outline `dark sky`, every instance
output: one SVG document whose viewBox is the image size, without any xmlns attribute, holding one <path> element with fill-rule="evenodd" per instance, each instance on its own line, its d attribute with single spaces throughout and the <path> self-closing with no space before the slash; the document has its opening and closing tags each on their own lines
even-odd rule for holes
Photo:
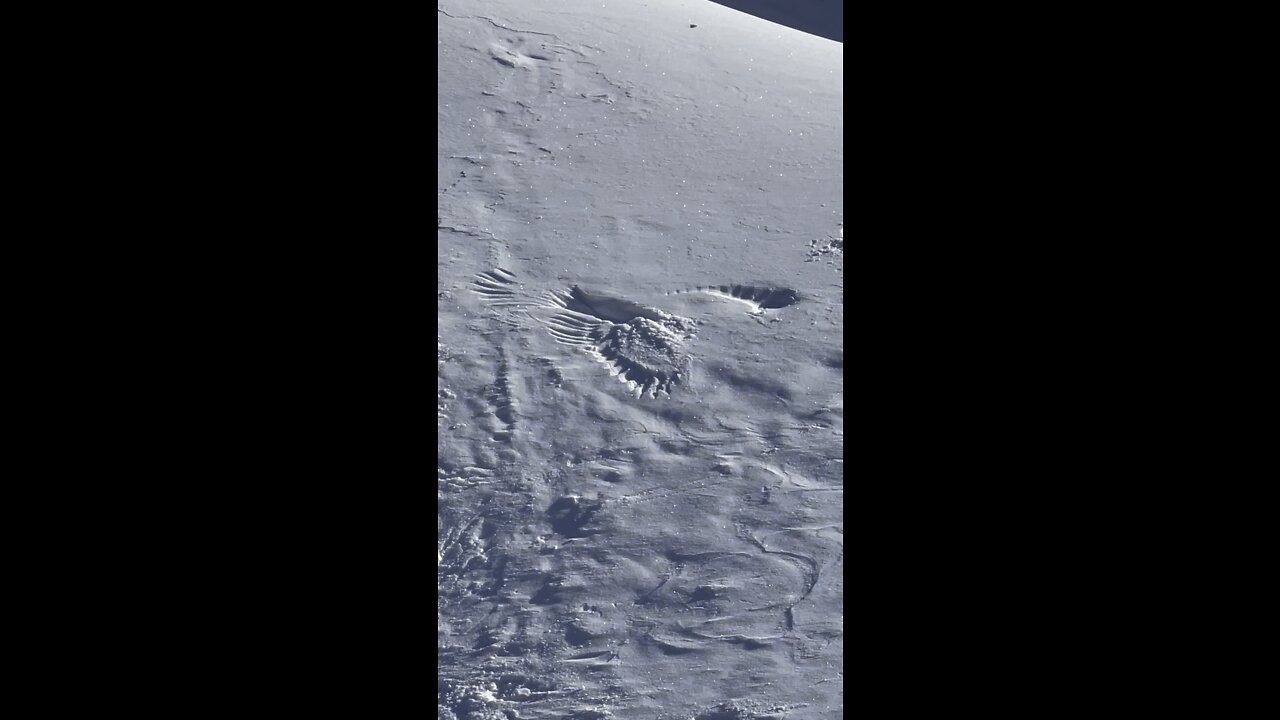
<svg viewBox="0 0 1280 720">
<path fill-rule="evenodd" d="M 717 3 L 770 21 L 843 43 L 843 0 L 711 0 Z"/>
</svg>

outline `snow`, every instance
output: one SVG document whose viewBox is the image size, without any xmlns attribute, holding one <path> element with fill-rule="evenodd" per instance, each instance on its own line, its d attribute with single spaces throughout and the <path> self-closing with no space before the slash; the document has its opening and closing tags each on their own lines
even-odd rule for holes
<svg viewBox="0 0 1280 720">
<path fill-rule="evenodd" d="M 840 717 L 842 712 L 843 424 L 843 45 L 701 0 L 457 0 L 438 3 L 438 610 L 441 716 L 552 717 Z"/>
</svg>

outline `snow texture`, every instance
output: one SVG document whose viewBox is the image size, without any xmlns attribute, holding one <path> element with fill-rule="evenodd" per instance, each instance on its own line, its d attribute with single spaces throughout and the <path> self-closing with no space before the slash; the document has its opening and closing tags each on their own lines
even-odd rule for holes
<svg viewBox="0 0 1280 720">
<path fill-rule="evenodd" d="M 843 716 L 843 45 L 702 0 L 450 0 L 438 3 L 438 705 L 441 718 L 837 718 Z"/>
</svg>

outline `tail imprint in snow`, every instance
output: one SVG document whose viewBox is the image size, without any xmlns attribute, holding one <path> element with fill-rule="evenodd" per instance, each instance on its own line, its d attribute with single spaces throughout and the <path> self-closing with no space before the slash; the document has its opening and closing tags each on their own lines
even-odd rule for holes
<svg viewBox="0 0 1280 720">
<path fill-rule="evenodd" d="M 733 285 L 698 286 L 689 289 L 676 291 L 668 295 L 698 292 L 736 300 L 746 303 L 754 308 L 753 314 L 760 314 L 769 309 L 777 309 L 796 304 L 800 298 L 799 292 L 791 288 L 733 284 Z"/>
</svg>

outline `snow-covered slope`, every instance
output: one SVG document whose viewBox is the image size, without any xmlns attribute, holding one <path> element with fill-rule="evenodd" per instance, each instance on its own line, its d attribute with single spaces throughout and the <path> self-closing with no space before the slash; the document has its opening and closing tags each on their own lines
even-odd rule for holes
<svg viewBox="0 0 1280 720">
<path fill-rule="evenodd" d="M 441 717 L 635 717 L 840 717 L 842 712 L 843 414 L 843 46 L 702 0 L 452 0 L 438 3 L 438 526 L 440 701 Z"/>
</svg>

